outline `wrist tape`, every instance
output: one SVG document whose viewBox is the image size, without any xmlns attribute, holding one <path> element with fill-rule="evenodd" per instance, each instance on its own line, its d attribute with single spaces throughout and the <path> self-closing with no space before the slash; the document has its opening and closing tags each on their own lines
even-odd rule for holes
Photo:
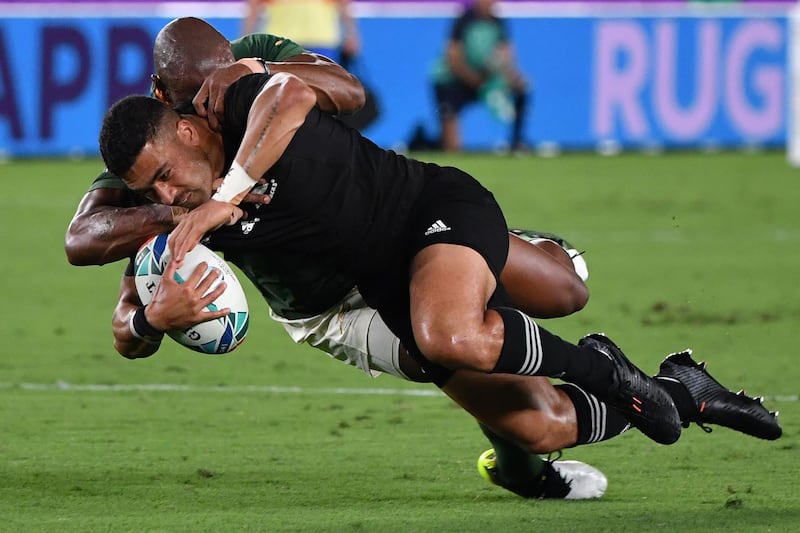
<svg viewBox="0 0 800 533">
<path fill-rule="evenodd" d="M 211 199 L 222 202 L 227 202 L 237 206 L 258 181 L 251 178 L 240 164 L 234 161 L 227 173 L 220 186 L 214 194 Z"/>
<path fill-rule="evenodd" d="M 141 306 L 132 315 L 129 324 L 129 328 L 133 336 L 149 344 L 157 344 L 161 342 L 164 332 L 158 330 L 149 323 L 145 315 L 145 310 L 146 306 Z"/>
</svg>

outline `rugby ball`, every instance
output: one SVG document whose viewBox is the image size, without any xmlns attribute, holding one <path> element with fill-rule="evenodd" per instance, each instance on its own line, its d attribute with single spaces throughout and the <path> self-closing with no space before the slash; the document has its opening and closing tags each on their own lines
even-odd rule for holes
<svg viewBox="0 0 800 533">
<path fill-rule="evenodd" d="M 221 257 L 202 244 L 198 244 L 186 257 L 183 264 L 175 273 L 175 280 L 180 283 L 189 278 L 199 263 L 204 262 L 208 265 L 206 276 L 213 268 L 221 271 L 222 275 L 209 290 L 213 290 L 223 279 L 227 285 L 225 290 L 207 309 L 212 310 L 229 308 L 231 312 L 225 317 L 201 323 L 183 330 L 174 330 L 166 332 L 169 337 L 186 347 L 205 354 L 223 354 L 231 352 L 245 339 L 249 324 L 249 310 L 244 290 L 232 269 Z M 171 257 L 168 242 L 168 234 L 161 234 L 151 238 L 141 246 L 134 260 L 134 273 L 136 289 L 143 304 L 147 306 L 160 282 L 163 273 Z"/>
</svg>

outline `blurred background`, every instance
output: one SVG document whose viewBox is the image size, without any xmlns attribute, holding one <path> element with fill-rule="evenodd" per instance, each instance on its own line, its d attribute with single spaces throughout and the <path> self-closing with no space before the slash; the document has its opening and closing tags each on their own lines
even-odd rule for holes
<svg viewBox="0 0 800 533">
<path fill-rule="evenodd" d="M 504 18 L 515 49 L 518 68 L 529 79 L 531 94 L 523 135 L 529 150 L 545 155 L 574 150 L 598 150 L 606 154 L 624 150 L 704 149 L 783 149 L 792 145 L 792 12 L 795 2 L 679 2 L 618 0 L 599 2 L 504 1 L 496 4 L 496 13 Z M 248 7 L 246 1 L 161 2 L 140 0 L 122 2 L 0 1 L 0 149 L 2 157 L 96 156 L 97 135 L 104 110 L 127 93 L 149 93 L 153 39 L 161 27 L 175 17 L 192 15 L 207 19 L 231 40 L 240 36 Z M 374 92 L 379 103 L 380 116 L 366 127 L 365 133 L 383 147 L 399 149 L 441 136 L 431 79 L 455 19 L 467 1 L 354 1 L 349 9 L 359 31 L 360 49 L 353 69 Z M 461 116 L 464 150 L 507 150 L 508 124 L 485 106 L 469 106 Z"/>
<path fill-rule="evenodd" d="M 0 237 L 5 255 L 0 264 L 0 286 L 8 304 L 0 324 L 0 501 L 1 531 L 368 531 L 383 532 L 431 531 L 798 531 L 800 512 L 795 491 L 800 421 L 795 333 L 800 325 L 800 229 L 798 173 L 785 160 L 800 161 L 795 136 L 800 37 L 790 2 L 599 2 L 501 1 L 494 7 L 506 22 L 518 70 L 529 83 L 522 157 L 493 155 L 509 152 L 509 120 L 486 105 L 470 105 L 460 116 L 464 154 L 425 153 L 423 159 L 460 167 L 479 178 L 497 197 L 511 226 L 558 232 L 584 251 L 590 270 L 591 304 L 574 316 L 544 322 L 547 328 L 570 341 L 592 331 L 608 331 L 644 370 L 655 371 L 666 353 L 691 346 L 723 384 L 765 397 L 768 407 L 780 411 L 785 436 L 774 442 L 756 441 L 719 427 L 710 435 L 691 427 L 676 447 L 657 446 L 634 432 L 613 441 L 566 451 L 566 457 L 598 465 L 611 479 L 607 496 L 595 506 L 521 501 L 480 479 L 474 461 L 487 445 L 471 418 L 430 387 L 387 377 L 373 380 L 305 345 L 294 346 L 249 283 L 251 326 L 248 340 L 231 357 L 206 357 L 166 342 L 155 358 L 127 362 L 114 352 L 110 323 L 124 262 L 83 269 L 67 264 L 63 236 L 83 193 L 102 168 L 96 140 L 107 107 L 128 93 L 149 94 L 153 39 L 175 17 L 194 16 L 208 20 L 231 40 L 241 36 L 250 4 L 245 0 L 182 2 L 0 1 L 0 181 Z M 433 86 L 453 25 L 467 1 L 351 1 L 350 12 L 360 40 L 351 68 L 375 94 L 378 113 L 362 130 L 384 148 L 436 150 L 441 134 Z"/>
</svg>

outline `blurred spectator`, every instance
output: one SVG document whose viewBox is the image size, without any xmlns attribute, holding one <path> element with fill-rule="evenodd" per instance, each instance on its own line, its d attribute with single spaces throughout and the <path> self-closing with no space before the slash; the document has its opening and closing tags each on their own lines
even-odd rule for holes
<svg viewBox="0 0 800 533">
<path fill-rule="evenodd" d="M 243 35 L 259 32 L 288 37 L 310 51 L 318 53 L 339 62 L 345 59 L 355 57 L 360 52 L 360 40 L 355 22 L 350 13 L 350 0 L 246 0 L 248 5 L 242 29 Z"/>
<path fill-rule="evenodd" d="M 365 76 L 364 67 L 358 59 L 361 45 L 356 23 L 350 12 L 350 0 L 246 0 L 248 5 L 242 29 L 242 35 L 260 32 L 286 37 L 299 44 L 307 50 L 330 58 L 361 79 Z M 374 90 L 362 79 L 366 95 L 366 102 L 362 109 L 352 114 L 339 116 L 342 121 L 359 130 L 364 130 L 378 119 L 380 114 L 378 99 Z"/>
<path fill-rule="evenodd" d="M 504 21 L 493 14 L 493 10 L 496 0 L 474 0 L 455 21 L 444 52 L 434 74 L 434 90 L 440 122 L 443 148 L 448 151 L 461 151 L 462 143 L 459 114 L 466 105 L 479 101 L 487 106 L 495 117 L 511 124 L 510 149 L 515 150 L 524 149 L 522 134 L 528 97 L 528 83 L 516 67 L 512 45 Z"/>
</svg>

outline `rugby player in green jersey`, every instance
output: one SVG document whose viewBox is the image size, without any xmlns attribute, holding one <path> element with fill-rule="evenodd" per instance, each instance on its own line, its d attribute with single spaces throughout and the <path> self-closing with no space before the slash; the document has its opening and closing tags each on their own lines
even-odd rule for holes
<svg viewBox="0 0 800 533">
<path fill-rule="evenodd" d="M 206 23 L 195 18 L 182 18 L 167 25 L 158 36 L 153 57 L 158 70 L 154 78 L 154 95 L 171 104 L 196 100 L 201 114 L 207 111 L 203 103 L 208 98 L 210 124 L 222 112 L 220 95 L 233 80 L 251 71 L 293 72 L 316 88 L 319 107 L 333 114 L 355 112 L 363 103 L 363 89 L 357 79 L 327 59 L 309 54 L 290 40 L 267 35 L 251 35 L 230 44 Z M 272 318 L 281 322 L 295 342 L 306 342 L 374 376 L 383 371 L 408 379 L 410 375 L 423 379 L 414 365 L 406 360 L 399 342 L 354 289 L 352 280 L 302 268 L 291 258 L 264 262 L 255 257 L 240 263 L 268 301 Z M 185 212 L 184 208 L 159 205 L 131 192 L 118 177 L 105 170 L 92 183 L 68 228 L 65 247 L 69 261 L 76 265 L 102 264 L 133 256 L 140 245 L 151 235 L 170 231 Z M 547 462 L 481 426 L 495 448 L 483 454 L 478 468 L 486 478 L 523 496 L 579 499 L 600 497 L 607 483 L 600 471 L 576 461 Z M 501 404 L 504 396 L 516 408 L 528 409 L 537 430 L 524 445 L 529 449 L 559 447 L 558 443 L 571 441 L 576 427 L 569 403 L 542 378 L 530 378 L 521 386 L 509 388 L 501 378 L 493 380 L 493 393 Z M 518 242 L 521 248 L 530 247 L 523 239 L 538 243 L 533 256 L 518 254 L 517 269 L 508 268 L 511 277 L 540 267 L 540 279 L 552 281 L 541 289 L 558 296 L 541 311 L 552 317 L 581 308 L 589 295 L 560 244 L 533 233 L 522 233 Z M 473 386 L 469 373 L 462 373 L 453 380 L 454 391 L 462 378 L 465 390 Z M 493 417 L 492 408 L 473 395 L 475 409 L 487 408 L 486 417 Z M 584 260 L 573 250 L 576 266 L 584 276 L 588 276 Z M 188 54 L 175 54 L 175 46 L 192 51 Z M 497 417 L 498 426 L 517 423 L 510 418 L 506 423 Z M 250 201 L 260 202 L 260 195 L 250 195 Z M 556 273 L 563 281 L 555 285 Z"/>
<path fill-rule="evenodd" d="M 557 391 L 551 388 L 544 390 L 538 391 L 534 385 L 538 379 L 545 383 L 539 383 L 543 387 L 550 387 L 549 383 L 545 380 L 541 378 L 530 378 L 526 377 L 522 378 L 511 376 L 505 376 L 501 377 L 497 376 L 488 376 L 480 375 L 473 378 L 478 380 L 495 378 L 495 380 L 490 383 L 489 387 L 486 391 L 492 390 L 491 383 L 496 387 L 495 392 L 499 392 L 508 391 L 508 399 L 512 401 L 516 400 L 520 403 L 525 403 L 530 415 L 535 416 L 545 417 L 545 421 L 548 414 L 547 407 L 548 393 L 554 402 L 560 402 L 564 403 L 564 398 L 558 398 Z M 475 383 L 474 381 L 469 384 L 471 385 L 464 388 L 465 391 L 474 393 L 472 395 L 474 404 L 467 408 L 480 419 L 487 417 L 493 420 L 494 424 L 506 424 L 513 427 L 514 422 L 518 422 L 518 419 L 503 419 L 502 413 L 498 416 L 492 417 L 497 414 L 498 410 L 502 410 L 502 407 L 497 407 L 503 403 L 502 401 L 496 402 L 492 402 L 492 405 L 486 405 L 486 402 L 480 402 L 474 398 L 481 398 L 479 393 L 476 397 L 475 390 Z M 547 438 L 555 438 L 558 443 L 558 431 L 543 436 L 539 436 L 539 441 L 533 442 L 535 438 L 515 436 L 517 440 L 524 443 L 527 449 L 533 450 L 546 449 L 550 446 L 557 448 L 564 447 L 563 445 L 556 446 L 553 442 L 540 439 Z M 501 484 L 521 494 L 531 496 L 547 496 L 547 494 L 537 494 L 532 491 L 530 485 L 521 487 L 501 475 L 493 478 Z M 456 378 L 451 380 L 445 387 L 451 386 L 457 391 L 457 386 L 459 382 L 458 377 L 459 373 L 456 373 Z M 568 492 L 560 497 L 588 497 L 586 496 L 579 496 L 573 492 Z M 573 439 L 566 445 L 573 445 L 581 442 L 581 438 L 580 437 Z M 564 313 L 562 311 L 558 311 L 554 313 L 552 310 L 543 312 L 548 316 L 557 316 L 558 312 Z M 257 269 L 247 274 L 252 278 L 258 275 Z M 566 256 L 560 249 L 555 252 L 561 255 L 562 262 Z M 596 433 L 592 433 L 591 439 L 601 440 Z M 517 449 L 516 451 L 518 455 L 524 455 L 527 460 L 527 452 L 522 453 Z M 475 414 L 476 410 L 482 413 L 483 416 Z M 464 379 L 468 384 L 470 378 L 466 377 Z M 569 304 L 568 303 L 566 308 L 572 305 L 575 311 L 574 304 Z M 514 258 L 513 249 L 510 258 Z M 239 264 L 243 263 L 240 256 Z M 375 361 L 369 361 L 368 366 Z M 534 248 L 527 245 L 522 244 L 529 248 Z M 576 308 L 580 308 L 585 301 Z M 515 428 L 511 428 L 512 435 Z M 504 383 L 503 379 L 511 380 L 505 382 Z M 607 435 L 602 438 L 606 438 L 612 435 Z M 392 359 L 391 364 L 396 365 Z M 539 392 L 538 397 L 533 397 Z M 570 274 L 574 277 L 574 271 Z M 510 391 L 516 391 L 513 395 Z M 464 398 L 460 403 L 464 404 Z M 552 465 L 548 464 L 548 465 L 552 470 Z M 449 394 L 454 395 L 446 389 Z M 512 445 L 512 456 L 514 452 Z M 586 440 L 587 443 L 593 440 Z M 513 243 L 516 239 L 511 239 Z M 532 314 L 537 314 L 535 310 Z M 469 399 L 465 402 L 469 404 Z M 519 433 L 519 428 L 515 430 Z M 485 467 L 489 463 L 484 463 Z M 530 395 L 530 398 L 524 395 Z M 512 246 L 516 246 L 515 242 Z M 461 374 L 469 374 L 465 372 Z M 555 396 L 552 392 L 556 392 Z M 518 414 L 518 411 L 513 412 Z M 497 461 L 502 463 L 502 460 Z M 392 369 L 385 369 L 390 371 Z M 543 428 L 546 426 L 539 426 Z M 375 313 L 370 310 L 369 312 Z M 390 368 L 396 368 L 393 366 Z M 517 385 L 511 386 L 509 386 L 515 384 Z"/>
<path fill-rule="evenodd" d="M 432 235 L 453 230 L 439 219 L 424 232 L 428 217 L 414 221 L 415 202 L 427 203 L 426 188 L 431 187 L 446 203 L 454 192 L 459 204 L 472 194 L 483 199 L 466 205 L 486 208 L 490 217 L 494 203 L 474 180 L 454 169 L 407 159 L 377 146 L 313 108 L 313 92 L 298 79 L 285 75 L 254 75 L 240 80 L 227 91 L 222 133 L 214 133 L 205 121 L 191 113 L 179 114 L 153 99 L 132 96 L 115 104 L 105 118 L 101 136 L 101 151 L 109 167 L 122 176 L 130 187 L 157 201 L 193 209 L 173 233 L 174 256 L 179 263 L 181 250 L 187 250 L 208 230 L 219 228 L 207 236 L 210 247 L 223 250 L 234 265 L 240 262 L 235 253 L 274 254 L 290 251 L 353 273 L 367 302 L 376 301 L 382 318 L 391 320 L 406 346 L 419 350 L 413 358 L 439 386 L 458 401 L 458 395 L 447 389 L 464 369 L 450 369 L 425 358 L 429 352 L 416 342 L 402 322 L 411 318 L 401 300 L 408 299 L 408 273 L 392 264 L 409 252 L 403 240 L 423 237 L 422 253 L 438 245 L 423 243 Z M 776 439 L 782 433 L 774 415 L 765 410 L 759 401 L 727 391 L 685 352 L 670 355 L 661 365 L 657 388 L 668 396 L 678 422 L 718 423 L 761 438 Z M 203 300 L 203 288 L 179 287 L 165 275 L 158 304 L 142 307 L 130 278 L 124 281 L 114 321 L 116 348 L 128 357 L 152 355 L 164 330 L 187 327 L 208 317 L 204 313 L 174 315 L 168 292 L 176 292 L 184 301 Z M 659 433 L 660 418 L 637 418 L 593 385 L 593 374 L 575 380 L 573 367 L 558 376 L 573 379 L 571 400 L 576 412 L 579 436 L 567 446 L 603 440 L 623 432 L 632 420 L 655 441 L 675 442 L 672 433 Z M 595 352 L 577 354 L 591 358 L 612 354 L 616 362 L 625 362 L 625 376 L 635 373 L 634 381 L 649 382 L 604 335 L 590 335 L 576 348 L 533 324 L 526 340 L 537 340 L 537 356 L 567 356 L 578 347 Z M 246 163 L 256 176 L 266 176 L 271 199 L 268 206 L 245 206 L 234 201 L 256 184 L 252 178 L 232 191 L 225 184 L 232 174 L 223 175 L 226 166 L 242 172 Z M 492 378 L 476 367 L 471 392 L 502 417 L 507 406 L 481 387 L 481 381 Z M 461 231 L 458 238 L 466 244 L 493 247 L 495 240 L 509 240 L 505 223 L 495 224 L 493 239 L 473 241 Z M 141 315 L 155 342 L 147 343 L 128 325 L 131 314 Z M 416 234 L 399 237 L 387 248 L 386 235 L 397 237 L 405 224 L 420 225 Z M 369 276 L 377 276 L 400 290 L 388 293 Z M 470 290 L 470 278 L 463 278 L 454 288 Z M 519 428 L 508 427 L 508 436 L 520 441 Z M 455 304 L 444 312 L 456 316 L 464 310 Z M 270 156 L 261 160 L 257 153 L 262 147 Z M 412 286 L 411 297 L 426 297 Z M 243 217 L 245 209 L 249 214 L 242 224 L 231 224 Z M 520 372 L 504 379 L 526 379 Z M 468 220 L 465 227 L 483 230 Z M 219 198 L 220 191 L 227 191 L 231 198 Z M 581 386 L 586 379 L 595 392 Z M 633 411 L 642 404 L 634 397 Z M 289 117 L 275 117 L 286 110 Z"/>
</svg>

